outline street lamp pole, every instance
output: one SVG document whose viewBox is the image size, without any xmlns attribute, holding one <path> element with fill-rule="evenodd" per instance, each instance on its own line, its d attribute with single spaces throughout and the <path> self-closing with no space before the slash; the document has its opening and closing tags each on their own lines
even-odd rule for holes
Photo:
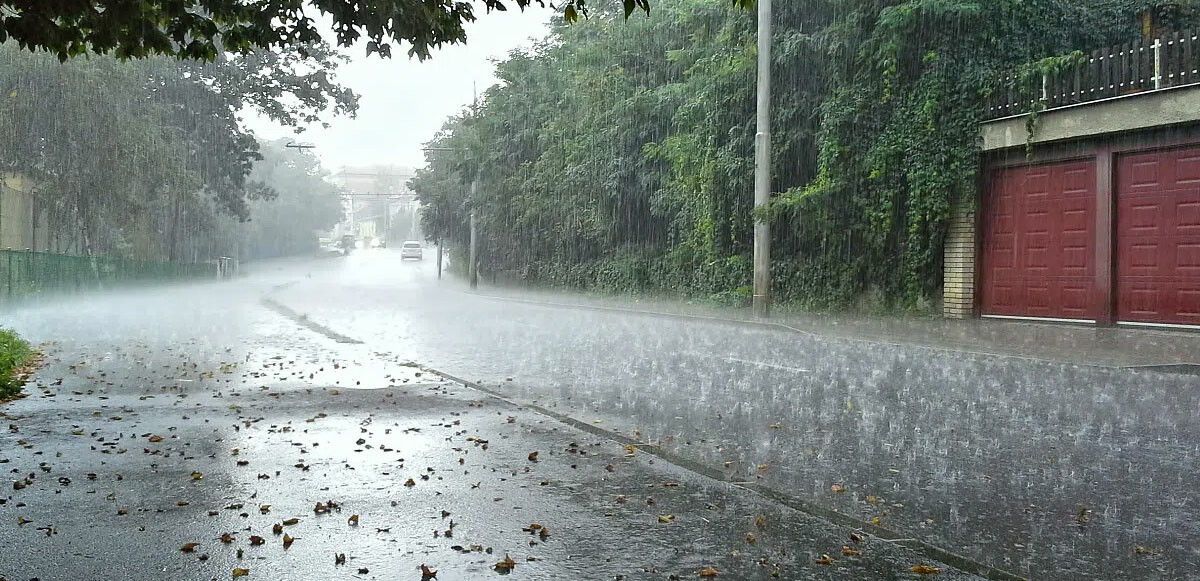
<svg viewBox="0 0 1200 581">
<path fill-rule="evenodd" d="M 762 214 L 770 203 L 771 187 L 771 142 L 770 119 L 771 93 L 771 0 L 758 0 L 757 126 L 755 138 L 755 175 L 754 206 L 756 213 L 754 225 L 753 276 L 753 311 L 758 316 L 764 317 L 769 314 L 771 298 L 770 246 L 771 240 L 770 225 Z"/>
<path fill-rule="evenodd" d="M 475 203 L 479 179 L 476 177 L 471 184 L 469 201 L 471 205 L 470 209 L 469 226 L 470 231 L 469 246 L 469 257 L 468 272 L 470 287 L 472 289 L 477 289 L 478 285 L 478 267 L 477 244 L 477 224 Z"/>
</svg>

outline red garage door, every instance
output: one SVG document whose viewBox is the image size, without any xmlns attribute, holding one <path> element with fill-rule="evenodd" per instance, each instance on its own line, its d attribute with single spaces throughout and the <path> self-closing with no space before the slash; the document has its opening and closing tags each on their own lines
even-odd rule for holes
<svg viewBox="0 0 1200 581">
<path fill-rule="evenodd" d="M 1096 319 L 1095 280 L 1095 163 L 1083 161 L 1000 169 L 991 174 L 989 193 L 984 209 L 981 304 L 984 315 L 995 315 L 1086 320 Z"/>
<path fill-rule="evenodd" d="M 1119 159 L 1117 182 L 1117 316 L 1120 321 L 1148 323 L 1200 325 L 1200 148 L 1193 147 L 1123 156 Z"/>
</svg>

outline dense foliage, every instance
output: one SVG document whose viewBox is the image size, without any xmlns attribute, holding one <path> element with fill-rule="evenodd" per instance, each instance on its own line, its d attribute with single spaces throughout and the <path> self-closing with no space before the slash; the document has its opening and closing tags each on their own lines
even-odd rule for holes
<svg viewBox="0 0 1200 581">
<path fill-rule="evenodd" d="M 154 55 L 174 55 L 193 59 L 212 60 L 225 51 L 245 53 L 255 49 L 279 49 L 310 45 L 321 41 L 318 17 L 330 20 L 338 45 L 349 46 L 365 37 L 367 52 L 390 56 L 392 43 L 409 45 L 408 55 L 428 58 L 430 49 L 467 40 L 463 25 L 476 19 L 474 6 L 471 2 L 420 0 L 274 0 L 270 2 L 233 0 L 0 0 L 0 43 L 11 39 L 24 48 L 50 51 L 63 60 L 87 53 L 112 54 L 122 58 L 142 58 Z M 532 5 L 546 6 L 545 0 L 481 0 L 485 11 L 502 11 L 512 4 L 523 10 Z M 556 3 L 568 20 L 575 20 L 588 12 L 587 0 L 564 0 Z M 619 0 L 628 17 L 636 8 L 650 12 L 650 0 Z M 749 5 L 751 0 L 734 0 L 734 4 Z"/>
<path fill-rule="evenodd" d="M 21 368 L 26 365 L 34 354 L 32 346 L 13 331 L 8 329 L 0 329 L 0 402 L 19 394 L 22 386 Z"/>
<path fill-rule="evenodd" d="M 341 58 L 325 45 L 310 46 L 302 56 L 298 49 L 230 56 L 211 63 L 154 58 L 129 63 L 103 56 L 60 63 L 49 55 L 25 53 L 12 44 L 0 45 L 0 174 L 17 175 L 34 184 L 34 217 L 39 249 L 82 254 L 109 254 L 156 260 L 201 260 L 220 255 L 240 256 L 239 242 L 258 231 L 257 223 L 238 226 L 256 214 L 276 217 L 276 223 L 330 225 L 341 214 L 336 202 L 313 204 L 306 196 L 331 194 L 309 160 L 286 159 L 287 164 L 299 163 L 298 176 L 270 167 L 282 164 L 280 151 L 264 161 L 256 138 L 245 130 L 239 115 L 255 109 L 286 125 L 313 120 L 322 112 L 353 113 L 358 97 L 335 83 L 334 72 Z M 318 221 L 306 216 L 316 210 L 327 214 Z M 286 216 L 277 213 L 291 210 L 301 214 Z M 281 204 L 263 203 L 280 196 Z M 316 240 L 310 229 L 302 234 Z"/>
<path fill-rule="evenodd" d="M 263 159 L 255 163 L 249 180 L 269 186 L 277 195 L 269 200 L 258 199 L 250 202 L 248 222 L 236 225 L 235 239 L 241 239 L 246 258 L 276 257 L 317 251 L 318 232 L 329 231 L 342 217 L 342 204 L 337 187 L 324 179 L 328 172 L 322 169 L 314 154 L 286 147 L 287 140 L 263 143 L 260 152 Z"/>
<path fill-rule="evenodd" d="M 427 206 L 425 232 L 463 248 L 469 206 L 479 213 L 483 269 L 515 271 L 532 282 L 616 291 L 669 291 L 737 299 L 746 297 L 750 282 L 756 33 L 753 15 L 718 0 L 664 0 L 653 18 L 622 21 L 620 13 L 600 13 L 577 25 L 558 24 L 538 47 L 513 54 L 496 68 L 502 83 L 487 92 L 481 104 L 450 120 L 429 145 L 437 149 L 412 184 Z M 893 307 L 926 309 L 938 298 L 943 241 L 950 205 L 973 194 L 979 162 L 979 121 L 986 98 L 1010 69 L 1046 58 L 1128 41 L 1138 35 L 1141 12 L 1165 3 L 1142 0 L 811 0 L 775 3 L 773 125 L 775 201 L 769 213 L 774 225 L 775 293 L 780 299 L 814 307 L 847 307 L 862 299 Z M 1171 8 L 1172 16 L 1189 22 L 1195 11 Z M 479 193 L 470 200 L 468 184 L 477 179 Z"/>
</svg>

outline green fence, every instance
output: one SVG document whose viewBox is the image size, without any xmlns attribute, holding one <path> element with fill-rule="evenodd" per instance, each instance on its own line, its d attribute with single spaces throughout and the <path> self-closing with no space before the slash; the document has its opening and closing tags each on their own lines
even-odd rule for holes
<svg viewBox="0 0 1200 581">
<path fill-rule="evenodd" d="M 216 264 L 195 264 L 150 262 L 107 256 L 77 256 L 30 251 L 0 250 L 0 296 L 9 299 L 54 292 L 73 292 L 114 287 L 137 282 L 161 282 L 217 276 Z"/>
</svg>

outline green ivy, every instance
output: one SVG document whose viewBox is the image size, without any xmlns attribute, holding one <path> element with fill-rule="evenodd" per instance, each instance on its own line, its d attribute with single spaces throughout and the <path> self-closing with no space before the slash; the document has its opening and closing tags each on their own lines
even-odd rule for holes
<svg viewBox="0 0 1200 581">
<path fill-rule="evenodd" d="M 661 0 L 652 18 L 626 20 L 621 10 L 598 11 L 572 25 L 558 23 L 543 44 L 511 55 L 496 68 L 502 84 L 487 91 L 480 106 L 448 121 L 429 145 L 460 153 L 434 154 L 412 184 L 426 206 L 425 231 L 460 248 L 466 245 L 468 208 L 477 209 L 482 234 L 480 262 L 486 271 L 511 271 L 536 284 L 623 293 L 671 292 L 735 303 L 745 300 L 751 280 L 752 228 L 756 216 L 773 221 L 774 293 L 779 300 L 808 308 L 845 309 L 869 305 L 926 313 L 940 294 L 943 246 L 952 206 L 973 201 L 980 167 L 980 122 L 987 98 L 1007 83 L 1072 65 L 1083 51 L 1136 39 L 1141 11 L 1157 4 L 1152 0 L 811 0 L 776 3 L 773 45 L 773 179 L 777 195 L 768 210 L 753 211 L 756 31 L 753 15 L 722 0 Z M 467 200 L 468 183 L 479 179 L 479 196 Z M 1195 22 L 1195 12 L 1174 12 L 1179 22 Z"/>
</svg>

